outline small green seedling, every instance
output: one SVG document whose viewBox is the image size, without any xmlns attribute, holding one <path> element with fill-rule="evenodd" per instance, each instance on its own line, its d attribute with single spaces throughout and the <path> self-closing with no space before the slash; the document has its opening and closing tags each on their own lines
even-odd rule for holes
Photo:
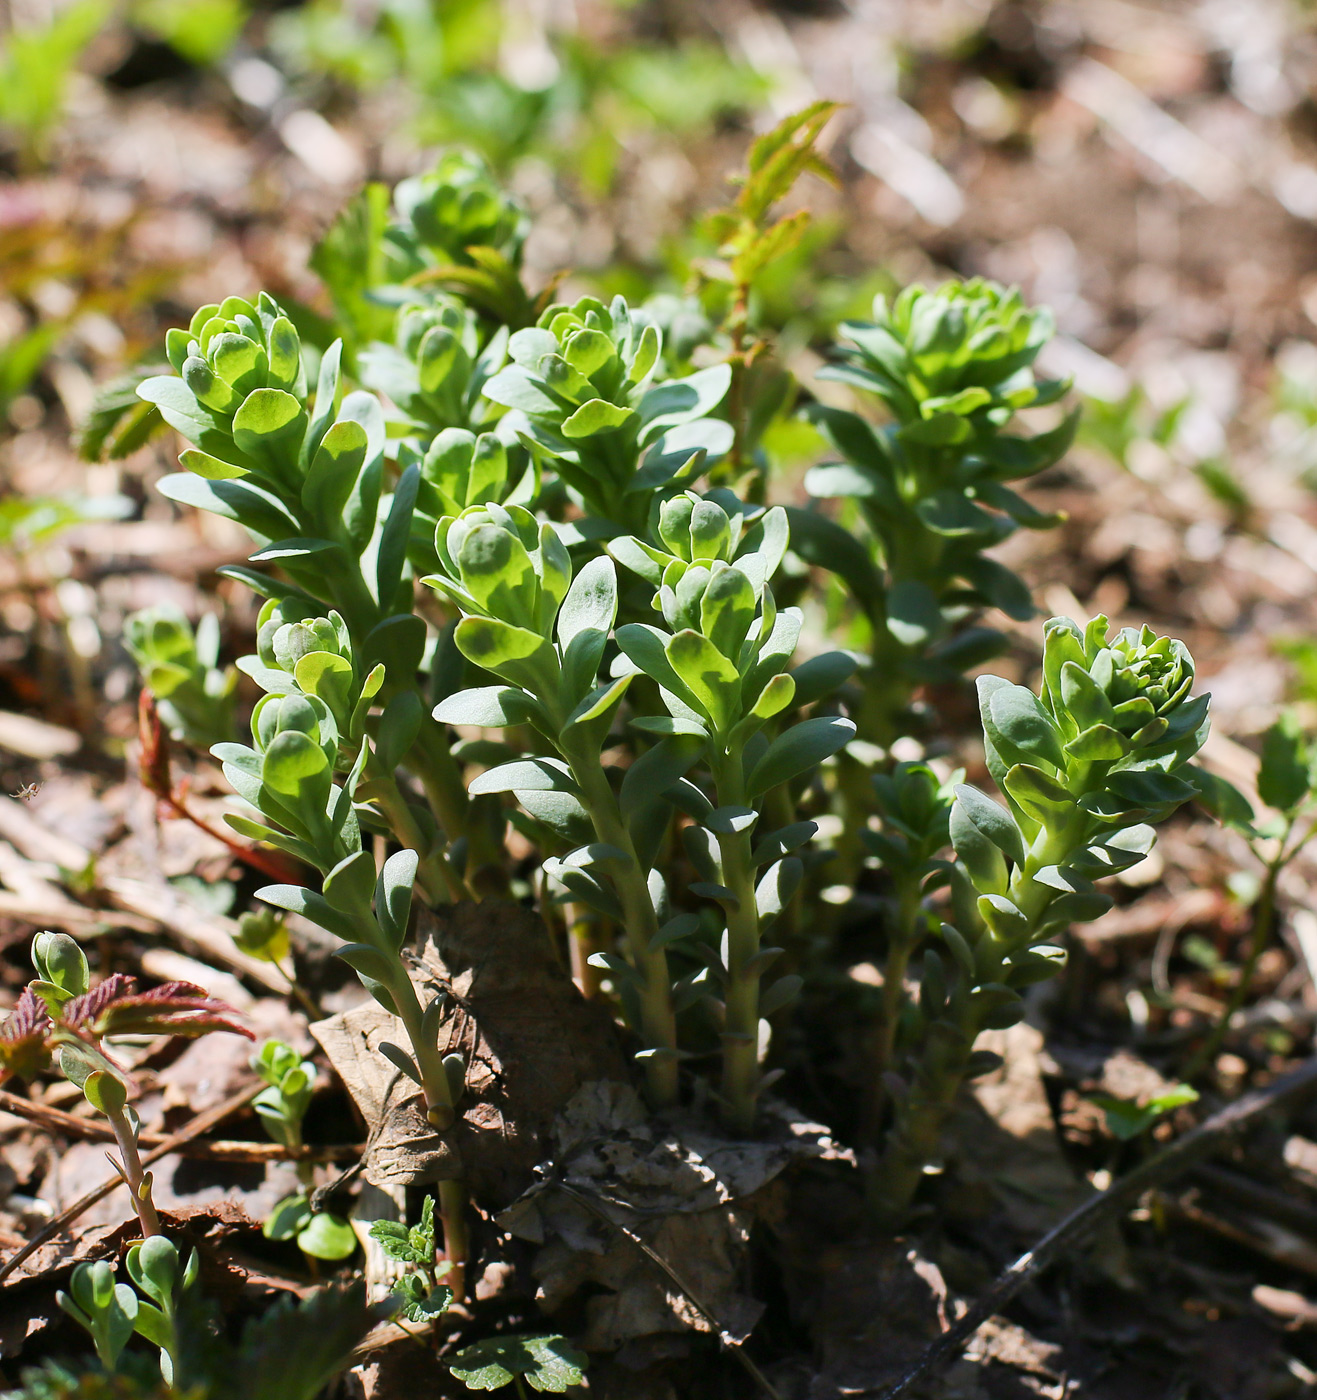
<svg viewBox="0 0 1317 1400">
<path fill-rule="evenodd" d="M 302 1252 L 317 1260 L 336 1261 L 349 1257 L 357 1249 L 357 1239 L 348 1221 L 328 1211 L 313 1211 L 309 1200 L 314 1182 L 314 1165 L 303 1158 L 303 1121 L 310 1105 L 316 1076 L 316 1067 L 283 1041 L 267 1040 L 250 1062 L 267 1085 L 252 1102 L 270 1137 L 296 1155 L 296 1170 L 303 1189 L 278 1201 L 263 1228 L 265 1237 L 276 1240 L 295 1239 Z"/>
<path fill-rule="evenodd" d="M 248 955 L 270 963 L 282 972 L 292 951 L 286 918 L 276 910 L 264 906 L 244 914 L 239 917 L 239 931 L 234 937 L 235 946 Z"/>
<path fill-rule="evenodd" d="M 1103 1094 L 1088 1095 L 1089 1100 L 1104 1111 L 1107 1130 L 1120 1141 L 1129 1141 L 1145 1134 L 1159 1121 L 1177 1108 L 1196 1102 L 1199 1098 L 1198 1092 L 1187 1084 L 1177 1084 L 1140 1103 Z"/>
<path fill-rule="evenodd" d="M 394 1283 L 393 1292 L 407 1321 L 427 1325 L 442 1315 L 452 1301 L 453 1291 L 439 1279 L 448 1270 L 447 1264 L 436 1267 L 433 1198 L 427 1195 L 423 1203 L 420 1222 L 411 1228 L 400 1222 L 379 1219 L 372 1224 L 370 1234 L 389 1258 L 412 1267 Z"/>
<path fill-rule="evenodd" d="M 44 22 L 17 24 L 8 35 L 5 54 L 0 55 L 0 133 L 8 139 L 16 139 L 25 158 L 33 164 L 45 153 L 50 134 L 62 115 L 65 92 L 73 70 L 105 22 L 109 8 L 104 0 L 78 0 L 53 12 L 38 12 L 52 16 Z"/>
<path fill-rule="evenodd" d="M 151 1197 L 151 1174 L 143 1169 L 137 1147 L 140 1124 L 127 1099 L 133 1083 L 104 1043 L 107 1037 L 142 1034 L 195 1036 L 222 1029 L 252 1038 L 251 1032 L 232 1019 L 237 1013 L 193 984 L 175 981 L 139 993 L 134 979 L 116 972 L 91 989 L 89 964 L 77 942 L 66 934 L 45 931 L 34 938 L 30 956 L 38 975 L 25 989 L 13 1012 L 0 1026 L 0 1080 L 14 1074 L 29 1079 L 56 1060 L 63 1076 L 82 1090 L 88 1102 L 108 1119 L 119 1149 L 119 1159 L 110 1159 L 130 1192 L 146 1238 L 160 1234 L 159 1219 Z"/>
<path fill-rule="evenodd" d="M 125 620 L 123 638 L 125 646 L 137 664 L 145 686 L 154 694 L 160 715 L 173 738 L 202 749 L 229 739 L 233 731 L 233 708 L 238 672 L 219 666 L 220 633 L 218 618 L 213 614 L 204 615 L 194 632 L 182 611 L 165 605 L 132 614 Z"/>
<path fill-rule="evenodd" d="M 160 1348 L 161 1375 L 168 1384 L 173 1382 L 179 1349 L 178 1328 L 178 1308 L 184 1291 L 196 1286 L 201 1261 L 195 1249 L 189 1256 L 186 1265 L 182 1265 L 177 1247 L 163 1235 L 157 1235 L 131 1247 L 126 1258 L 126 1270 L 140 1296 L 134 1326 L 137 1332 Z"/>
<path fill-rule="evenodd" d="M 1253 882 L 1251 931 L 1247 956 L 1222 1015 L 1183 1073 L 1190 1080 L 1214 1061 L 1235 1016 L 1247 1000 L 1259 962 L 1274 931 L 1278 882 L 1282 873 L 1317 834 L 1317 750 L 1293 711 L 1284 711 L 1263 735 L 1257 784 L 1258 797 L 1270 811 L 1260 819 L 1247 798 L 1225 779 L 1200 768 L 1195 773 L 1201 804 L 1243 837 L 1263 869 L 1262 880 Z"/>
<path fill-rule="evenodd" d="M 72 1274 L 68 1292 L 60 1291 L 55 1295 L 59 1307 L 86 1329 L 92 1337 L 97 1356 L 106 1370 L 113 1371 L 124 1348 L 134 1333 L 140 1304 L 138 1297 L 130 1285 L 116 1282 L 113 1268 L 106 1260 L 77 1264 Z"/>
<path fill-rule="evenodd" d="M 565 1393 L 570 1387 L 582 1384 L 587 1363 L 585 1354 L 572 1347 L 559 1335 L 491 1338 L 467 1347 L 449 1361 L 449 1371 L 469 1390 L 496 1390 L 515 1384 L 519 1396 L 525 1396 L 525 1385 L 538 1392 Z"/>
</svg>

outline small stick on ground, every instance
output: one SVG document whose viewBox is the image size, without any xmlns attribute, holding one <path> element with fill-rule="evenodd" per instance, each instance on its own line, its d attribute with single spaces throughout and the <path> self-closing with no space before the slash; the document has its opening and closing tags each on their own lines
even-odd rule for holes
<svg viewBox="0 0 1317 1400">
<path fill-rule="evenodd" d="M 1104 1191 L 1085 1202 L 1004 1271 L 990 1290 L 978 1300 L 960 1320 L 932 1344 L 909 1373 L 891 1389 L 873 1388 L 852 1392 L 853 1397 L 880 1396 L 886 1400 L 907 1396 L 916 1383 L 933 1375 L 953 1359 L 986 1321 L 1003 1309 L 1027 1282 L 1093 1234 L 1100 1226 L 1134 1206 L 1143 1194 L 1180 1176 L 1205 1157 L 1225 1147 L 1232 1136 L 1260 1118 L 1317 1091 L 1317 1061 L 1315 1057 L 1264 1088 L 1250 1092 L 1144 1162 Z"/>
<path fill-rule="evenodd" d="M 365 1144 L 337 1144 L 292 1151 L 281 1143 L 240 1140 L 216 1140 L 183 1144 L 179 1154 L 191 1157 L 248 1162 L 301 1161 L 324 1163 L 356 1160 L 365 1149 Z M 109 1142 L 115 1141 L 113 1130 L 99 1121 L 86 1118 L 52 1106 L 26 1099 L 5 1090 L 0 1090 L 0 1110 L 24 1118 L 53 1135 Z M 170 1135 L 143 1131 L 138 1137 L 139 1145 L 148 1149 L 157 1147 L 171 1140 Z"/>
</svg>

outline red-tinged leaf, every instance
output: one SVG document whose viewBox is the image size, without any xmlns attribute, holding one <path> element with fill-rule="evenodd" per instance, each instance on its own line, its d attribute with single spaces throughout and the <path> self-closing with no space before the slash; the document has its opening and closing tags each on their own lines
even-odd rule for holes
<svg viewBox="0 0 1317 1400">
<path fill-rule="evenodd" d="M 169 738 L 160 720 L 154 696 L 145 688 L 140 692 L 139 701 L 140 777 L 144 787 L 160 799 L 168 799 L 172 792 L 171 758 Z"/>
<path fill-rule="evenodd" d="M 6 1074 L 29 1078 L 47 1067 L 50 1057 L 49 1039 L 53 1026 L 43 1002 L 29 987 L 25 988 L 13 1010 L 0 1026 L 0 1067 Z"/>
<path fill-rule="evenodd" d="M 235 1019 L 239 1013 L 225 1003 L 206 995 L 203 989 L 189 982 L 172 982 L 138 993 L 134 979 L 116 973 L 87 994 L 66 1003 L 62 1020 L 67 1027 L 97 1038 L 120 1034 L 153 1034 L 193 1036 L 213 1031 L 230 1031 L 254 1039 L 254 1034 Z"/>
<path fill-rule="evenodd" d="M 134 995 L 136 988 L 135 978 L 116 972 L 87 992 L 64 1003 L 59 1013 L 60 1022 L 66 1027 L 79 1030 L 86 1029 L 91 1030 L 96 1020 L 110 1004 L 122 997 Z"/>
</svg>

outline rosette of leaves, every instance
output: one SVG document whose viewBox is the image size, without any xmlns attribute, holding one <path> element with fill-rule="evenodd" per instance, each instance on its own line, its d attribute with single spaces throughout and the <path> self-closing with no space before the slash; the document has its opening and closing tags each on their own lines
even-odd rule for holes
<svg viewBox="0 0 1317 1400">
<path fill-rule="evenodd" d="M 634 974 L 621 988 L 624 1011 L 641 1036 L 651 1094 L 661 1104 L 676 1098 L 676 1026 L 665 944 L 676 934 L 665 917 L 667 890 L 653 865 L 673 811 L 662 795 L 694 761 L 699 745 L 676 734 L 631 768 L 617 787 L 602 760 L 611 726 L 633 675 L 600 679 L 600 666 L 617 611 L 617 579 L 612 559 L 596 557 L 577 572 L 555 525 L 538 522 L 524 507 L 487 504 L 441 520 L 435 540 L 442 571 L 423 580 L 450 600 L 463 615 L 452 636 L 461 655 L 501 683 L 458 691 L 439 703 L 433 714 L 442 723 L 499 727 L 531 726 L 545 753 L 498 764 L 472 780 L 471 794 L 511 792 L 526 811 L 572 850 L 551 866 L 552 874 L 573 898 L 615 920 L 624 931 L 626 960 Z"/>
<path fill-rule="evenodd" d="M 815 498 L 853 498 L 877 550 L 873 557 L 819 515 L 801 511 L 792 518 L 798 546 L 811 560 L 840 573 L 873 625 L 875 637 L 868 725 L 878 742 L 891 742 L 914 684 L 952 680 L 1001 649 L 999 634 L 966 624 L 980 608 L 995 607 L 1020 620 L 1033 615 L 1027 588 L 1008 568 L 984 553 L 1019 528 L 1052 527 L 1060 517 L 1041 514 L 1005 483 L 1036 474 L 1059 460 L 1073 440 L 1078 411 L 1051 430 L 1027 437 L 1005 431 L 1016 411 L 1055 403 L 1067 392 L 1067 382 L 1037 380 L 1032 365 L 1054 330 L 1049 310 L 1026 307 L 1018 293 L 979 279 L 929 290 L 917 285 L 906 289 L 890 304 L 878 296 L 872 321 L 844 323 L 841 361 L 820 371 L 820 378 L 838 380 L 878 398 L 892 420 L 882 427 L 848 410 L 815 404 L 809 413 L 844 460 L 812 469 L 805 484 Z"/>
<path fill-rule="evenodd" d="M 253 1106 L 272 1140 L 287 1148 L 297 1159 L 296 1168 L 302 1189 L 278 1201 L 262 1229 L 265 1237 L 277 1240 L 294 1239 L 302 1252 L 316 1259 L 337 1260 L 349 1257 L 357 1248 L 357 1239 L 348 1221 L 328 1211 L 312 1211 L 309 1194 L 314 1183 L 314 1166 L 301 1158 L 303 1143 L 302 1124 L 311 1102 L 316 1075 L 316 1067 L 284 1042 L 269 1039 L 251 1060 L 252 1067 L 268 1085 L 253 1099 Z"/>
<path fill-rule="evenodd" d="M 955 854 L 952 921 L 940 929 L 941 950 L 927 950 L 907 1061 L 887 1078 L 894 1112 L 886 1150 L 873 1181 L 873 1204 L 885 1217 L 900 1218 L 937 1149 L 940 1129 L 961 1081 L 997 1062 L 972 1050 L 979 1030 L 1009 1026 L 1023 1016 L 1021 989 L 1051 976 L 1064 962 L 1064 949 L 1049 941 L 1075 922 L 1098 918 L 1112 903 L 1093 881 L 1129 868 L 1147 855 L 1156 839 L 1153 827 L 1198 793 L 1184 773 L 1208 734 L 1208 696 L 1193 697 L 1194 665 L 1184 644 L 1142 628 L 1111 633 L 1106 617 L 1096 617 L 1082 629 L 1069 619 L 1055 617 L 1046 624 L 1041 694 L 991 675 L 978 681 L 987 764 L 1006 801 L 1005 807 L 970 786 L 960 786 L 949 822 Z"/>
<path fill-rule="evenodd" d="M 394 204 L 399 220 L 391 234 L 391 242 L 400 249 L 411 249 L 417 260 L 476 266 L 470 250 L 477 248 L 495 251 L 512 264 L 518 264 L 530 223 L 523 206 L 496 183 L 484 162 L 472 152 L 456 151 L 445 154 L 432 171 L 401 181 L 394 189 Z"/>
<path fill-rule="evenodd" d="M 458 294 L 487 317 L 513 328 L 532 323 L 536 307 L 519 280 L 522 247 L 530 226 L 523 206 L 498 185 L 479 156 L 461 151 L 446 154 L 433 171 L 400 182 L 393 192 L 396 216 L 385 234 L 389 260 L 399 280 L 427 287 L 436 286 Z"/>
<path fill-rule="evenodd" d="M 423 768 L 426 758 L 415 748 L 426 719 L 418 693 L 412 686 L 390 686 L 383 661 L 364 671 L 344 619 L 337 613 L 285 622 L 289 607 L 270 599 L 261 611 L 257 654 L 238 663 L 266 691 L 251 717 L 252 746 L 220 744 L 211 749 L 233 787 L 272 826 L 230 814 L 225 820 L 244 836 L 267 841 L 326 873 L 361 846 L 360 820 L 372 830 L 390 833 L 421 856 L 423 891 L 431 902 L 445 900 L 460 884 L 443 860 L 444 837 L 429 810 L 406 800 L 395 774 L 404 760 Z M 461 824 L 460 798 L 454 806 L 437 780 L 430 783 L 447 824 Z M 409 629 L 390 649 L 396 653 L 423 637 Z M 414 672 L 419 652 L 404 667 L 404 676 Z M 371 710 L 392 691 L 377 715 Z"/>
<path fill-rule="evenodd" d="M 439 568 L 433 540 L 440 519 L 488 503 L 529 506 L 539 493 L 540 477 L 537 460 L 522 445 L 506 419 L 490 431 L 477 433 L 461 428 L 447 428 L 437 434 L 420 460 L 421 474 L 410 548 L 413 566 L 419 575 Z"/>
<path fill-rule="evenodd" d="M 762 512 L 743 537 L 743 515 L 731 516 L 720 502 L 685 493 L 662 506 L 657 529 L 666 551 L 629 536 L 609 545 L 617 558 L 648 582 L 666 628 L 633 622 L 616 629 L 621 656 L 613 674 L 644 676 L 657 685 L 666 714 L 633 716 L 632 725 L 660 741 L 634 768 L 668 778 L 657 758 L 668 744 L 687 766 L 692 751 L 711 782 L 678 776 L 667 793 L 694 821 L 681 834 L 700 879 L 691 892 L 719 903 L 726 923 L 721 951 L 707 950 L 708 970 L 723 1003 L 723 1098 L 730 1127 L 748 1130 L 760 1087 L 758 1064 L 760 1020 L 785 1007 L 800 990 L 801 978 L 791 973 L 761 990 L 761 981 L 783 949 L 763 946 L 763 939 L 798 887 L 804 867 L 795 853 L 817 830 L 813 821 L 780 823 L 772 795 L 836 753 L 855 733 L 852 721 L 832 715 L 787 722 L 786 713 L 818 701 L 850 673 L 854 662 L 842 653 L 830 653 L 789 671 L 802 624 L 799 609 L 778 610 L 769 583 L 789 544 L 787 519 L 781 507 Z M 595 956 L 625 979 L 635 972 L 604 953 Z M 699 920 L 692 914 L 676 924 L 691 933 Z"/>
<path fill-rule="evenodd" d="M 406 307 L 398 314 L 393 345 L 376 342 L 358 352 L 357 361 L 362 383 L 368 388 L 385 394 L 406 416 L 409 428 L 426 445 L 445 428 L 479 429 L 491 425 L 499 415 L 496 407 L 482 395 L 485 384 L 506 362 L 509 331 L 502 326 L 491 336 L 483 331 L 476 313 L 446 297 L 432 303 Z"/>
<path fill-rule="evenodd" d="M 430 1324 L 445 1312 L 452 1300 L 452 1290 L 439 1280 L 440 1270 L 435 1267 L 434 1201 L 428 1194 L 424 1199 L 419 1224 L 409 1227 L 399 1221 L 379 1220 L 372 1223 L 369 1233 L 387 1257 L 410 1267 L 394 1284 L 392 1291 L 405 1318 L 413 1323 Z"/>
<path fill-rule="evenodd" d="M 402 470 L 391 497 L 384 494 L 386 429 L 382 407 L 375 395 L 361 390 L 341 398 L 341 343 L 336 341 L 321 359 L 315 393 L 308 396 L 298 332 L 264 292 L 254 305 L 238 297 L 199 309 L 187 330 L 170 330 L 166 350 L 179 375 L 148 378 L 137 390 L 194 446 L 180 455 L 183 472 L 164 477 L 159 489 L 171 499 L 233 519 L 244 526 L 262 546 L 252 557 L 256 562 L 276 562 L 294 587 L 242 566 L 223 569 L 268 597 L 296 599 L 313 612 L 336 607 L 367 651 L 397 634 L 396 615 L 411 615 L 410 585 L 405 576 L 407 546 L 421 469 L 415 463 Z"/>
<path fill-rule="evenodd" d="M 587 536 L 646 532 L 655 493 L 667 494 L 686 486 L 730 449 L 731 425 L 709 416 L 724 399 L 732 375 L 728 365 L 717 365 L 674 380 L 654 382 L 661 351 L 661 334 L 650 318 L 617 296 L 609 306 L 587 296 L 571 307 L 551 305 L 535 327 L 514 333 L 508 347 L 512 362 L 485 385 L 486 397 L 517 412 L 514 423 L 530 447 L 546 457 L 574 503 L 595 519 L 575 527 Z"/>
<path fill-rule="evenodd" d="M 486 431 L 476 432 L 457 427 L 446 428 L 436 434 L 423 455 L 416 457 L 421 471 L 408 555 L 418 577 L 435 571 L 440 565 L 433 543 L 440 518 L 488 503 L 529 506 L 538 498 L 541 484 L 540 463 L 520 442 L 511 419 L 506 417 Z M 436 681 L 442 677 L 442 667 L 434 668 Z M 401 455 L 412 453 L 405 443 Z"/>
<path fill-rule="evenodd" d="M 341 650 L 345 637 L 328 618 L 305 622 L 283 624 L 277 632 L 279 651 L 261 641 L 263 661 L 267 656 L 277 666 L 243 668 L 256 672 L 268 689 L 253 711 L 251 722 L 252 745 L 218 744 L 212 749 L 233 788 L 262 815 L 262 823 L 228 813 L 225 820 L 239 833 L 274 845 L 326 873 L 362 847 L 354 798 L 370 753 L 364 738 L 364 714 L 383 677 L 379 666 L 357 695 L 351 665 Z M 299 662 L 306 691 L 296 684 Z M 346 767 L 346 780 L 339 786 L 334 779 Z"/>
<path fill-rule="evenodd" d="M 456 151 L 444 157 L 434 171 L 401 182 L 394 192 L 392 211 L 389 188 L 379 183 L 367 185 L 346 207 L 314 251 L 310 263 L 328 288 L 350 352 L 371 341 L 391 340 L 396 308 L 425 300 L 437 288 L 456 294 L 494 322 L 516 328 L 533 323 L 537 310 L 518 279 L 521 245 L 528 227 L 522 207 L 493 181 L 478 157 Z"/>
<path fill-rule="evenodd" d="M 165 604 L 131 614 L 124 620 L 123 643 L 138 666 L 143 682 L 156 698 L 158 712 L 175 739 L 202 748 L 227 738 L 233 732 L 233 708 L 237 677 L 235 670 L 219 666 L 220 635 L 219 620 L 214 614 L 205 614 L 194 631 L 183 611 Z"/>
</svg>

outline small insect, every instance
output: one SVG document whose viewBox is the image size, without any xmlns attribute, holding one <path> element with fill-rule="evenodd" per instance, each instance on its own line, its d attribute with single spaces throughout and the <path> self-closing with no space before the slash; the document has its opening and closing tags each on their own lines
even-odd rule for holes
<svg viewBox="0 0 1317 1400">
<path fill-rule="evenodd" d="M 22 801 L 29 801 L 37 795 L 39 791 L 39 785 L 34 783 L 29 783 L 23 785 L 18 792 L 14 793 L 15 798 Z"/>
</svg>

